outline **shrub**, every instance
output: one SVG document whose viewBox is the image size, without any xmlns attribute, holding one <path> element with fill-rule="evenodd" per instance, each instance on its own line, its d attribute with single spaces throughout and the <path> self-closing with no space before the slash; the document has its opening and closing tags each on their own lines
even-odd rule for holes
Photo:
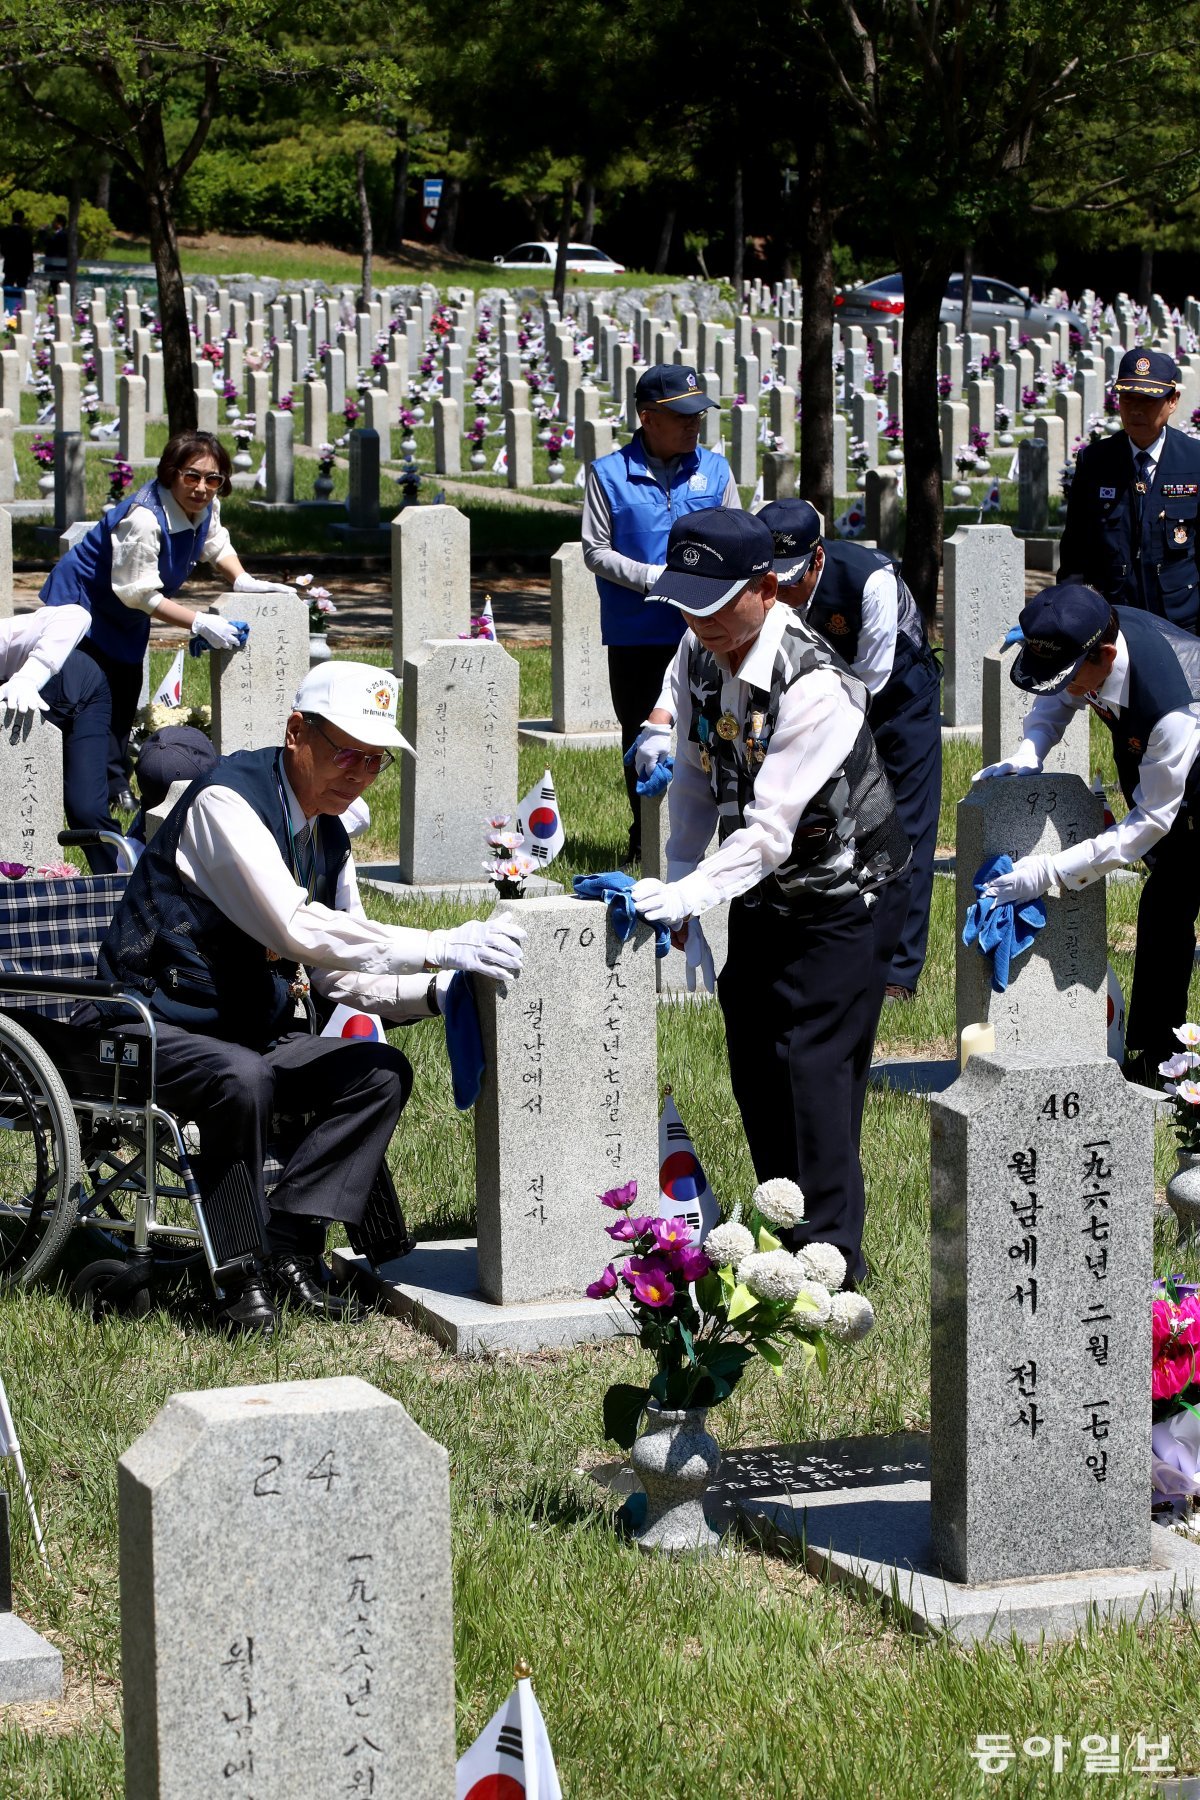
<svg viewBox="0 0 1200 1800">
<path fill-rule="evenodd" d="M 10 224 L 14 210 L 24 210 L 27 224 L 37 240 L 42 232 L 51 228 L 55 214 L 68 212 L 68 202 L 65 196 L 29 190 L 15 189 L 0 197 L 0 225 Z M 109 248 L 113 233 L 112 223 L 106 212 L 86 201 L 80 203 L 78 228 L 80 256 L 87 259 L 103 258 Z"/>
</svg>

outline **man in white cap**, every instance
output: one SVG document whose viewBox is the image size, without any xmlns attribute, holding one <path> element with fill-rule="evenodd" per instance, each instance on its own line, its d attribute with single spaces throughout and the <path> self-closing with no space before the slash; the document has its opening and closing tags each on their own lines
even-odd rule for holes
<svg viewBox="0 0 1200 1800">
<path fill-rule="evenodd" d="M 332 660 L 310 671 L 298 690 L 282 747 L 240 752 L 222 760 L 184 794 L 143 854 L 99 953 L 98 976 L 143 999 L 156 1019 L 158 1102 L 200 1127 L 197 1179 L 214 1243 L 223 1319 L 238 1329 L 271 1330 L 276 1299 L 328 1315 L 344 1305 L 322 1286 L 317 1267 L 328 1221 L 338 1219 L 373 1261 L 411 1248 L 387 1173 L 384 1154 L 412 1084 L 408 1061 L 388 1044 L 315 1037 L 296 1013 L 306 988 L 398 1022 L 441 1012 L 440 1000 L 456 969 L 498 980 L 520 972 L 524 932 L 509 915 L 433 931 L 376 924 L 362 910 L 346 829 L 339 818 L 403 750 L 411 750 L 396 726 L 398 687 L 393 676 L 367 665 Z M 271 1112 L 307 1115 L 306 1129 L 266 1202 L 263 1168 Z"/>
</svg>

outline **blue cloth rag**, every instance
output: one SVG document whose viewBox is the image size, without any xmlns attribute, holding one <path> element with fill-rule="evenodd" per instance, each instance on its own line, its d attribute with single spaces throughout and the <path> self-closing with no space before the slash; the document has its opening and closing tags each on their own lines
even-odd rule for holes
<svg viewBox="0 0 1200 1800">
<path fill-rule="evenodd" d="M 673 777 L 674 756 L 667 756 L 659 761 L 648 776 L 638 778 L 635 785 L 635 791 L 639 796 L 654 797 L 666 789 Z M 622 758 L 625 766 L 632 765 L 637 747 L 634 743 Z"/>
<path fill-rule="evenodd" d="M 461 1111 L 470 1110 L 478 1099 L 485 1067 L 483 1044 L 476 1006 L 467 976 L 460 970 L 454 976 L 446 991 L 444 1017 L 447 1052 L 451 1066 L 453 1094 L 456 1108 Z"/>
<path fill-rule="evenodd" d="M 976 872 L 973 881 L 977 899 L 968 909 L 961 940 L 966 947 L 976 942 L 981 953 L 990 958 L 993 991 L 1000 994 L 1007 989 L 1012 960 L 1030 949 L 1036 935 L 1046 924 L 1046 903 L 1039 897 L 1025 902 L 1019 907 L 999 902 L 981 891 L 994 877 L 1012 872 L 1012 857 L 1002 853 L 989 859 Z"/>
<path fill-rule="evenodd" d="M 575 897 L 585 900 L 602 900 L 607 904 L 609 920 L 619 941 L 624 943 L 632 934 L 639 919 L 631 895 L 634 879 L 624 871 L 611 871 L 589 876 L 575 876 L 573 885 Z M 670 947 L 670 928 L 664 924 L 654 924 L 657 957 L 665 957 Z"/>
<path fill-rule="evenodd" d="M 1019 643 L 1024 641 L 1022 628 L 1019 623 L 1012 626 L 1006 635 L 1001 648 L 1007 648 L 1015 643 Z"/>
</svg>

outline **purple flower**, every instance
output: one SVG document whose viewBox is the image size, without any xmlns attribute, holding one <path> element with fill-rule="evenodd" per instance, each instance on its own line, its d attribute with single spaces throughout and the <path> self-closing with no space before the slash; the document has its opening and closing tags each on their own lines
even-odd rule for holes
<svg viewBox="0 0 1200 1800">
<path fill-rule="evenodd" d="M 686 1245 L 670 1250 L 668 1262 L 671 1272 L 685 1282 L 693 1282 L 710 1273 L 714 1265 L 706 1254 L 700 1249 L 692 1245 Z"/>
<path fill-rule="evenodd" d="M 632 1242 L 649 1232 L 654 1222 L 649 1216 L 634 1218 L 628 1216 L 605 1228 L 606 1233 L 616 1241 L 623 1242 Z"/>
<path fill-rule="evenodd" d="M 617 1274 L 614 1267 L 610 1262 L 598 1280 L 587 1285 L 585 1292 L 587 1297 L 593 1299 L 604 1299 L 610 1296 L 616 1291 L 618 1284 Z"/>
<path fill-rule="evenodd" d="M 637 1198 L 637 1181 L 634 1179 L 622 1186 L 608 1190 L 599 1197 L 601 1204 L 614 1210 L 623 1211 L 628 1209 Z"/>
<path fill-rule="evenodd" d="M 651 1229 L 655 1240 L 656 1249 L 663 1252 L 678 1248 L 683 1248 L 691 1243 L 692 1230 L 686 1220 L 678 1218 L 664 1219 L 659 1218 L 652 1221 Z"/>
<path fill-rule="evenodd" d="M 937 387 L 939 395 L 943 399 L 947 399 L 951 393 L 952 383 L 950 377 L 946 376 L 942 376 L 938 378 Z"/>
<path fill-rule="evenodd" d="M 1022 404 L 1027 410 L 1036 407 L 1039 401 L 1039 396 L 1035 388 L 1031 387 L 1025 387 L 1022 391 Z"/>
<path fill-rule="evenodd" d="M 32 865 L 26 865 L 14 862 L 0 862 L 0 875 L 11 880 L 19 879 L 28 873 Z"/>
<path fill-rule="evenodd" d="M 281 395 L 277 403 L 278 410 L 289 412 L 293 411 L 293 396 L 291 391 Z"/>
<path fill-rule="evenodd" d="M 654 1259 L 631 1259 L 626 1265 L 624 1273 L 636 1299 L 643 1304 L 653 1308 L 668 1308 L 675 1300 L 675 1289 L 665 1265 Z"/>
</svg>

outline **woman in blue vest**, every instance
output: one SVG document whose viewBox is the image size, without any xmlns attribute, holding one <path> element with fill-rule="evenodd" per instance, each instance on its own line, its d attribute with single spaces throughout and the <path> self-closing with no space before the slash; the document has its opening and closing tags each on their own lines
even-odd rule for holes
<svg viewBox="0 0 1200 1800">
<path fill-rule="evenodd" d="M 200 561 L 215 567 L 237 592 L 269 592 L 276 586 L 247 575 L 220 520 L 220 498 L 231 491 L 231 459 L 216 437 L 203 431 L 185 431 L 172 436 L 162 454 L 155 477 L 110 511 L 57 563 L 40 592 L 46 605 L 83 605 L 91 615 L 91 627 L 79 648 L 94 660 L 107 680 L 112 699 L 108 765 L 108 794 L 127 806 L 127 747 L 141 689 L 143 661 L 153 618 L 165 624 L 188 627 L 201 646 L 233 651 L 244 647 L 249 628 L 173 598 Z"/>
</svg>

